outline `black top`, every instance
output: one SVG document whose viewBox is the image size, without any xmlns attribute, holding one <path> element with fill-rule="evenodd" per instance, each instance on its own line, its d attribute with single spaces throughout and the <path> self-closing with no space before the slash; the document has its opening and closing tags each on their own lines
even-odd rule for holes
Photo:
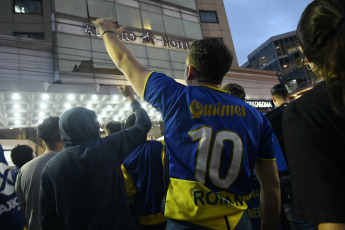
<svg viewBox="0 0 345 230">
<path fill-rule="evenodd" d="M 317 223 L 332 222 L 345 223 L 345 208 L 344 210 L 345 199 L 345 118 L 336 114 L 331 108 L 325 82 L 322 82 L 314 87 L 311 91 L 307 93 L 299 99 L 289 104 L 284 113 L 283 118 L 283 131 L 285 142 L 286 151 L 288 156 L 293 188 L 295 197 L 296 212 L 297 218 L 312 221 Z"/>
<path fill-rule="evenodd" d="M 78 107 L 66 111 L 61 117 L 59 123 L 61 134 L 66 145 L 62 151 L 46 165 L 42 172 L 42 176 L 39 199 L 39 218 L 42 229 L 86 230 L 136 229 L 135 225 L 130 213 L 125 192 L 120 166 L 125 157 L 131 153 L 134 149 L 145 141 L 147 133 L 151 127 L 151 123 L 147 113 L 143 110 L 138 102 L 133 102 L 131 106 L 136 114 L 137 120 L 135 126 L 103 138 L 99 138 L 99 126 L 96 115 L 93 111 Z"/>
<path fill-rule="evenodd" d="M 283 113 L 288 104 L 286 103 L 285 103 L 271 111 L 266 114 L 265 115 L 272 125 L 273 131 L 278 141 L 284 156 L 286 163 L 288 163 L 288 162 L 285 149 L 285 145 L 283 135 L 282 125 Z"/>
</svg>

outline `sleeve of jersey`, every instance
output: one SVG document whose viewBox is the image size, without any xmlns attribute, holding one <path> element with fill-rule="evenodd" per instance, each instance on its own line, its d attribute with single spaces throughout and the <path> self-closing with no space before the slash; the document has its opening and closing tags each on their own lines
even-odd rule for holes
<svg viewBox="0 0 345 230">
<path fill-rule="evenodd" d="M 142 97 L 154 107 L 159 111 L 162 112 L 166 110 L 174 100 L 175 96 L 183 86 L 182 84 L 178 83 L 172 78 L 162 73 L 151 72 L 146 81 L 146 82 Z"/>
<path fill-rule="evenodd" d="M 263 115 L 262 116 L 262 122 L 263 122 L 262 126 L 262 130 L 260 140 L 260 144 L 259 148 L 258 157 L 256 157 L 260 160 L 264 160 L 269 161 L 276 160 L 276 158 L 274 150 L 273 137 L 272 138 L 273 133 L 272 128 L 267 118 Z"/>
</svg>

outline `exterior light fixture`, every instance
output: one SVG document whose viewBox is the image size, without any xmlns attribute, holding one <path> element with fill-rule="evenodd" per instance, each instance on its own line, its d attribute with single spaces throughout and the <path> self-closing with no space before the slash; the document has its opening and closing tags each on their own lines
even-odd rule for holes
<svg viewBox="0 0 345 230">
<path fill-rule="evenodd" d="M 71 104 L 67 103 L 63 106 L 67 109 L 71 108 Z"/>
<path fill-rule="evenodd" d="M 47 106 L 45 103 L 42 103 L 40 106 L 40 108 L 44 109 L 48 107 Z"/>
<path fill-rule="evenodd" d="M 15 109 L 19 109 L 21 107 L 17 104 L 16 104 L 12 107 Z"/>
<path fill-rule="evenodd" d="M 43 100 L 45 100 L 49 99 L 49 95 L 47 94 L 43 94 L 42 97 Z"/>
<path fill-rule="evenodd" d="M 97 95 L 92 95 L 92 99 L 95 100 L 97 100 L 98 96 L 97 98 Z"/>
<path fill-rule="evenodd" d="M 72 94 L 69 94 L 68 97 L 69 100 L 74 100 L 75 98 L 76 97 Z"/>
<path fill-rule="evenodd" d="M 16 100 L 20 99 L 20 95 L 18 93 L 14 93 L 12 97 L 15 101 Z"/>
</svg>

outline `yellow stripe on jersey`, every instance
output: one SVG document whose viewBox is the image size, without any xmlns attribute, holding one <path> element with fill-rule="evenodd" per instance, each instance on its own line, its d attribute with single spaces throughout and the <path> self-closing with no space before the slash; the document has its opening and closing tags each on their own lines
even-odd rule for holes
<svg viewBox="0 0 345 230">
<path fill-rule="evenodd" d="M 202 86 L 207 87 L 214 90 L 222 92 L 227 93 L 227 91 L 220 88 L 217 88 L 213 86 L 207 85 L 199 85 Z"/>
<path fill-rule="evenodd" d="M 154 214 L 146 216 L 140 216 L 140 224 L 145 225 L 153 225 L 163 223 L 167 221 L 167 218 L 162 215 L 164 214 L 160 213 L 156 213 L 158 214 Z"/>
<path fill-rule="evenodd" d="M 178 220 L 188 221 L 200 225 L 211 228 L 213 229 L 219 225 L 227 227 L 223 216 L 228 216 L 229 222 L 231 226 L 235 227 L 242 216 L 243 212 L 247 209 L 246 201 L 250 200 L 251 195 L 239 196 L 225 191 L 217 192 L 212 191 L 200 183 L 201 182 L 184 180 L 174 178 L 170 178 L 169 185 L 166 198 L 165 211 L 164 213 L 166 217 Z"/>
<path fill-rule="evenodd" d="M 268 161 L 276 161 L 276 158 L 270 159 L 261 158 L 257 157 L 257 160 Z"/>
<path fill-rule="evenodd" d="M 154 71 L 153 71 L 149 73 L 146 79 L 143 91 L 142 96 L 143 100 L 144 98 L 146 87 L 148 80 L 152 73 L 156 72 Z"/>
</svg>

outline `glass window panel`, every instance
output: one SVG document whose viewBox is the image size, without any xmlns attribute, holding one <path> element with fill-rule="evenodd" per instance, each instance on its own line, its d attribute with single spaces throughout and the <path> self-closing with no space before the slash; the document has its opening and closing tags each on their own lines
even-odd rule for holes
<svg viewBox="0 0 345 230">
<path fill-rule="evenodd" d="M 121 25 L 124 25 L 137 28 L 142 28 L 141 21 L 140 13 L 139 9 L 122 5 L 118 4 L 116 4 L 116 11 L 118 19 L 118 23 Z"/>
<path fill-rule="evenodd" d="M 147 58 L 147 52 L 145 46 L 140 45 L 136 45 L 127 43 L 123 43 L 133 54 L 136 58 Z"/>
<path fill-rule="evenodd" d="M 86 37 L 57 33 L 57 49 L 59 61 L 59 71 L 78 71 L 78 69 L 84 69 L 80 72 L 89 72 L 92 66 L 90 62 L 92 58 L 90 47 L 90 39 Z"/>
<path fill-rule="evenodd" d="M 170 61 L 169 50 L 165 49 L 149 47 L 147 47 L 147 52 L 149 60 L 150 59 L 157 60 L 161 60 Z"/>
<path fill-rule="evenodd" d="M 14 35 L 16 37 L 22 38 L 26 38 L 40 40 L 44 40 L 44 33 L 35 33 L 15 32 Z"/>
<path fill-rule="evenodd" d="M 184 65 L 187 57 L 187 52 L 176 51 L 170 50 L 169 50 L 171 61 L 176 62 L 183 63 Z"/>
<path fill-rule="evenodd" d="M 40 0 L 14 0 L 14 11 L 15 13 L 24 14 L 42 14 L 42 1 Z"/>
<path fill-rule="evenodd" d="M 218 23 L 217 13 L 214 11 L 199 11 L 200 17 L 201 22 L 204 23 Z"/>
<path fill-rule="evenodd" d="M 161 2 L 166 2 L 171 3 L 177 5 L 179 5 L 180 1 L 179 3 L 179 0 L 164 0 Z"/>
<path fill-rule="evenodd" d="M 87 18 L 87 10 L 86 1 L 84 0 L 72 0 L 74 1 L 68 0 L 57 0 L 59 1 L 54 1 L 55 3 L 55 11 L 58 12 L 70 15 L 78 16 L 80 17 Z"/>
<path fill-rule="evenodd" d="M 185 6 L 184 7 L 196 10 L 196 7 L 195 0 L 180 0 L 179 2 L 181 6 Z"/>
<path fill-rule="evenodd" d="M 167 69 L 171 70 L 171 66 L 170 62 L 166 61 L 158 60 L 148 59 L 149 61 L 149 67 L 152 68 L 152 67 L 156 68 L 160 68 Z"/>
<path fill-rule="evenodd" d="M 185 64 L 181 63 L 172 62 L 171 65 L 172 63 L 172 69 L 175 70 L 179 70 L 184 71 L 185 69 Z"/>
<path fill-rule="evenodd" d="M 117 21 L 115 6 L 115 4 L 114 3 L 100 0 L 88 0 L 89 11 L 89 15 L 90 17 L 99 18 L 101 14 L 102 19 L 103 18 L 111 18 L 112 21 Z"/>
<path fill-rule="evenodd" d="M 167 16 L 164 16 L 164 22 L 166 30 L 166 33 L 179 36 L 185 36 L 185 34 L 182 21 L 183 20 Z"/>
<path fill-rule="evenodd" d="M 142 17 L 144 29 L 165 33 L 163 18 L 161 14 L 157 14 L 152 12 L 144 11 L 142 11 Z"/>
<path fill-rule="evenodd" d="M 188 21 L 183 21 L 184 29 L 186 33 L 186 37 L 198 40 L 201 39 L 202 39 L 202 34 L 201 30 L 200 25 L 199 23 L 196 23 Z"/>
</svg>

